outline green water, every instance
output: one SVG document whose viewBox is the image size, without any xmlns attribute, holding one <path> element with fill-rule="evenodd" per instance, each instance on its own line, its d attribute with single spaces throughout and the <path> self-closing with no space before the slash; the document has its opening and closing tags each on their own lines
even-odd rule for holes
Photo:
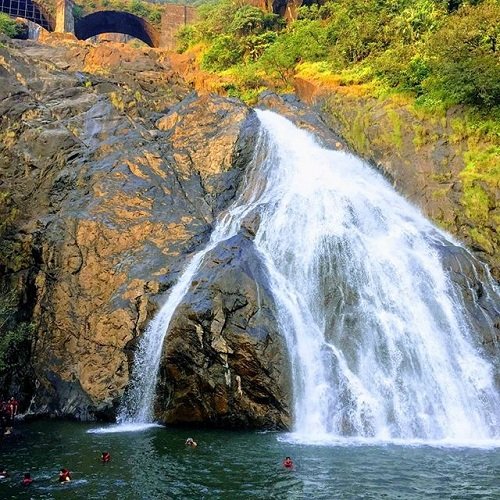
<svg viewBox="0 0 500 500">
<path fill-rule="evenodd" d="M 0 481 L 0 498 L 94 499 L 304 499 L 397 498 L 410 499 L 427 498 L 488 499 L 500 498 L 500 449 L 444 448 L 425 446 L 368 445 L 320 446 L 289 444 L 286 434 L 274 433 L 186 430 L 159 428 L 134 433 L 100 434 L 86 433 L 91 425 L 66 422 L 49 421 L 18 425 L 20 435 L 0 445 L 0 463 L 10 471 L 11 477 Z M 58 470 L 63 467 L 71 469 L 74 481 L 60 486 L 57 481 Z M 20 482 L 24 471 L 29 471 L 36 481 L 29 487 L 23 488 Z M 296 462 L 296 470 L 283 469 L 281 461 L 288 454 Z M 99 459 L 101 451 L 111 451 L 112 460 L 109 464 L 101 464 Z M 185 448 L 184 441 L 191 435 L 200 445 L 195 449 Z"/>
</svg>

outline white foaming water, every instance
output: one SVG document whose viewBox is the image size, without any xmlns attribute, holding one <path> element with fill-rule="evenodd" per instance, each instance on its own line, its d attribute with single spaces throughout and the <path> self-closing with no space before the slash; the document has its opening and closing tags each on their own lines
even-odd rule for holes
<svg viewBox="0 0 500 500">
<path fill-rule="evenodd" d="M 254 243 L 268 271 L 271 288 L 277 306 L 280 329 L 287 342 L 292 369 L 294 397 L 294 439 L 303 442 L 331 441 L 344 436 L 381 442 L 497 442 L 500 437 L 500 398 L 494 382 L 493 367 L 478 353 L 476 338 L 459 294 L 443 268 L 437 248 L 456 244 L 395 192 L 379 174 L 353 156 L 321 148 L 310 134 L 270 111 L 257 111 L 263 130 L 247 182 L 237 202 L 221 217 L 206 248 L 195 255 L 171 292 L 167 302 L 145 332 L 136 355 L 132 387 L 118 421 L 151 422 L 156 379 L 165 335 L 171 318 L 187 290 L 206 253 L 222 241 L 236 234 L 244 217 L 256 210 L 261 221 Z"/>
<path fill-rule="evenodd" d="M 87 430 L 87 433 L 94 434 L 108 434 L 128 432 L 138 432 L 148 430 L 154 428 L 162 428 L 163 426 L 159 424 L 155 423 L 122 423 L 124 424 L 112 425 Z"/>
</svg>

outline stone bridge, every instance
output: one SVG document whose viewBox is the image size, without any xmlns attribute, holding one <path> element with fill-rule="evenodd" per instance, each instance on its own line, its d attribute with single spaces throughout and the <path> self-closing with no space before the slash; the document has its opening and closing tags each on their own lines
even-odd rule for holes
<svg viewBox="0 0 500 500">
<path fill-rule="evenodd" d="M 24 18 L 37 24 L 49 31 L 74 34 L 78 39 L 84 40 L 103 33 L 118 33 L 130 35 L 141 40 L 151 47 L 172 49 L 176 46 L 175 33 L 179 28 L 195 20 L 196 12 L 195 8 L 178 4 L 154 3 L 138 0 L 93 0 L 91 9 L 88 2 L 80 4 L 78 0 L 0 0 L 0 12 L 4 12 L 14 17 Z M 288 21 L 295 18 L 297 10 L 300 6 L 319 2 L 321 0 L 242 0 L 246 3 L 282 16 Z"/>
<path fill-rule="evenodd" d="M 70 0 L 0 0 L 0 11 L 8 14 L 13 17 L 19 17 L 34 22 L 49 31 L 74 34 L 78 39 L 84 40 L 103 33 L 118 33 L 130 35 L 141 40 L 151 47 L 170 48 L 175 48 L 175 32 L 181 27 L 194 20 L 196 13 L 193 7 L 176 4 L 156 4 L 144 2 L 119 2 L 119 8 L 113 8 L 113 2 L 106 0 L 89 10 Z M 134 6 L 138 13 L 132 12 Z"/>
</svg>

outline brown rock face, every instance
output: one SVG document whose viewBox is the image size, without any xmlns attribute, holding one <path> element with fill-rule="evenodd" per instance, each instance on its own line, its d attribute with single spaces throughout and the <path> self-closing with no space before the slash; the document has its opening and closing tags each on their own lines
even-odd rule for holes
<svg viewBox="0 0 500 500">
<path fill-rule="evenodd" d="M 235 198 L 253 152 L 257 129 L 255 113 L 238 101 L 211 96 L 200 97 L 190 92 L 162 52 L 107 45 L 98 47 L 63 41 L 53 46 L 21 42 L 0 48 L 0 290 L 17 291 L 19 320 L 34 324 L 36 336 L 24 355 L 30 373 L 0 380 L 0 398 L 15 393 L 36 414 L 66 415 L 82 419 L 112 418 L 129 381 L 133 351 L 146 325 L 193 254 L 205 246 L 217 217 Z M 169 423 L 194 423 L 214 426 L 284 428 L 290 425 L 291 390 L 286 350 L 277 328 L 276 312 L 266 275 L 251 241 L 259 225 L 258 217 L 245 221 L 239 234 L 209 252 L 172 320 L 163 352 L 156 402 L 156 416 Z M 461 283 L 479 332 L 483 323 L 489 327 L 494 308 L 465 252 L 446 248 L 438 250 L 456 282 Z M 344 147 L 308 110 L 291 109 L 297 124 L 316 132 L 330 147 Z M 263 103 L 286 113 L 290 108 L 271 95 Z M 495 346 L 499 339 L 491 334 L 484 343 Z"/>
<path fill-rule="evenodd" d="M 99 72 L 96 68 L 96 49 L 85 45 L 44 46 L 27 43 L 22 53 L 14 48 L 1 49 L 0 114 L 2 193 L 1 215 L 0 280 L 19 291 L 20 301 L 37 330 L 32 359 L 36 388 L 31 411 L 73 416 L 80 418 L 111 417 L 129 380 L 131 350 L 157 306 L 155 297 L 170 286 L 192 252 L 206 241 L 216 216 L 233 199 L 245 167 L 251 156 L 257 118 L 244 104 L 222 98 L 190 95 L 156 52 L 139 51 L 134 54 L 137 73 L 133 75 L 124 52 L 102 54 Z M 191 352 L 199 342 L 196 328 L 195 345 L 182 332 L 191 332 L 191 324 L 176 320 L 167 360 L 182 348 L 193 357 L 207 356 L 214 361 L 195 370 L 200 381 L 191 387 L 190 367 L 178 362 L 167 369 L 174 376 L 177 392 L 173 410 L 159 406 L 159 414 L 170 421 L 193 421 L 194 417 L 184 409 L 187 395 L 196 394 L 200 383 L 213 388 L 200 408 L 198 420 L 218 425 L 237 421 L 249 426 L 284 426 L 287 418 L 282 370 L 270 365 L 285 358 L 272 321 L 271 304 L 260 311 L 255 301 L 258 286 L 247 276 L 245 288 L 238 293 L 235 283 L 217 292 L 211 291 L 218 321 L 232 320 L 218 329 L 207 307 L 200 324 L 208 353 Z M 253 334 L 250 330 L 269 327 L 270 333 Z M 183 311 L 200 304 L 197 297 L 195 304 L 185 303 Z M 102 67 L 112 69 L 112 77 L 104 76 Z M 162 82 L 157 90 L 148 82 Z M 157 111 L 167 104 L 167 112 Z"/>
<path fill-rule="evenodd" d="M 278 332 L 274 303 L 267 286 L 266 274 L 254 249 L 249 233 L 238 235 L 219 245 L 207 255 L 188 292 L 172 321 L 160 371 L 160 383 L 157 413 L 168 423 L 187 422 L 229 427 L 287 428 L 290 424 L 290 371 L 285 354 L 286 348 Z"/>
</svg>

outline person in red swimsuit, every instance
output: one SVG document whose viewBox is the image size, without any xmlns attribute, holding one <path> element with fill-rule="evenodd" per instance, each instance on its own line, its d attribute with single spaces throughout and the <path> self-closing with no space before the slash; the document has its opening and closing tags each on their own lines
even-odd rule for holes
<svg viewBox="0 0 500 500">
<path fill-rule="evenodd" d="M 293 469 L 294 467 L 293 461 L 292 461 L 290 457 L 286 457 L 283 462 L 283 466 L 288 469 Z"/>
<path fill-rule="evenodd" d="M 107 463 L 111 460 L 111 456 L 109 452 L 105 451 L 107 452 L 102 452 L 101 458 L 101 462 L 103 463 Z"/>
<path fill-rule="evenodd" d="M 59 482 L 61 483 L 71 481 L 71 475 L 70 471 L 64 468 L 60 470 L 59 477 Z"/>
<path fill-rule="evenodd" d="M 34 481 L 31 477 L 30 473 L 26 472 L 25 474 L 24 472 L 24 477 L 22 480 L 22 485 L 24 486 L 28 486 Z"/>
</svg>

